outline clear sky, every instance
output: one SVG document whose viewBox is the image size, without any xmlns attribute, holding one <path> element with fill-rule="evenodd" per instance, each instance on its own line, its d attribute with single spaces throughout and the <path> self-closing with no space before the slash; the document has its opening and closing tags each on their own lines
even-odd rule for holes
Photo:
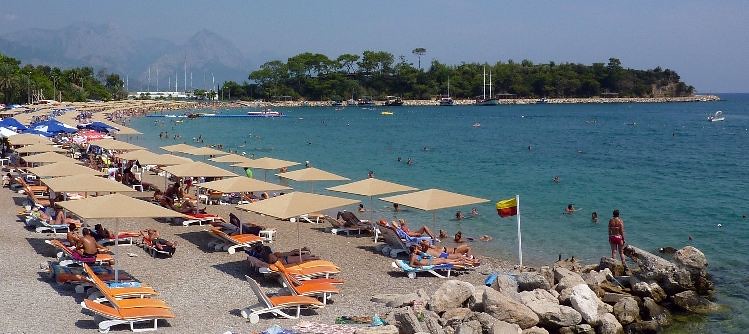
<svg viewBox="0 0 749 334">
<path fill-rule="evenodd" d="M 299 1 L 222 0 L 206 1 L 176 0 L 130 0 L 111 1 L 89 0 L 64 1 L 54 0 L 3 0 L 0 6 L 0 33 L 30 28 L 59 28 L 74 22 L 109 23 L 135 37 L 148 35 L 181 42 L 204 27 L 230 40 L 256 63 L 287 57 L 305 51 L 319 52 L 334 57 L 342 53 L 359 53 L 364 50 L 382 50 L 407 57 L 415 63 L 410 51 L 418 46 L 428 49 L 426 60 L 436 59 L 448 63 L 530 59 L 535 62 L 604 62 L 610 57 L 620 58 L 624 66 L 638 68 L 668 67 L 677 71 L 687 83 L 694 85 L 701 92 L 749 92 L 749 0 L 694 1 L 690 0 L 668 1 L 637 0 L 603 1 L 549 0 L 487 1 L 453 0 L 333 0 Z"/>
</svg>

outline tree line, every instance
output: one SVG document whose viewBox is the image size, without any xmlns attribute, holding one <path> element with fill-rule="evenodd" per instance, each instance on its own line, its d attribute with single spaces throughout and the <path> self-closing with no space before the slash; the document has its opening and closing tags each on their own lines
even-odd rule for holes
<svg viewBox="0 0 749 334">
<path fill-rule="evenodd" d="M 227 82 L 222 86 L 223 96 L 239 99 L 272 99 L 341 100 L 366 96 L 380 99 L 390 94 L 408 99 L 428 99 L 448 94 L 448 80 L 450 95 L 455 98 L 473 98 L 483 94 L 484 69 L 490 74 L 493 93 L 505 98 L 540 98 L 591 97 L 604 95 L 624 97 L 647 97 L 688 96 L 694 94 L 694 88 L 682 82 L 675 71 L 658 67 L 646 70 L 624 68 L 619 59 L 610 58 L 607 63 L 594 63 L 590 65 L 571 63 L 553 63 L 535 64 L 529 60 L 498 62 L 491 64 L 469 63 L 450 65 L 433 60 L 428 68 L 421 69 L 421 58 L 427 51 L 423 48 L 416 48 L 412 53 L 418 57 L 418 68 L 408 62 L 404 56 L 396 58 L 393 54 L 382 51 L 365 51 L 361 54 L 343 54 L 334 59 L 322 54 L 305 52 L 288 58 L 286 62 L 275 60 L 267 62 L 248 75 L 249 82 Z"/>
<path fill-rule="evenodd" d="M 124 82 L 118 74 L 108 73 L 104 70 L 94 71 L 93 67 L 80 67 L 64 69 L 43 65 L 36 66 L 28 64 L 22 66 L 19 60 L 0 54 L 0 101 L 7 103 L 25 103 L 43 99 L 54 99 L 66 101 L 111 100 L 127 98 L 127 93 L 124 87 Z"/>
</svg>

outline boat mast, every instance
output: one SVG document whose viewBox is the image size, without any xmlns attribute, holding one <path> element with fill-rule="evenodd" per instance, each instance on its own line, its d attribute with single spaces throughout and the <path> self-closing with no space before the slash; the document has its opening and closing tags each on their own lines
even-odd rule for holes
<svg viewBox="0 0 749 334">
<path fill-rule="evenodd" d="M 493 98 L 492 91 L 492 72 L 490 68 L 489 75 L 489 98 L 491 99 Z"/>
<path fill-rule="evenodd" d="M 486 68 L 484 64 L 483 69 L 483 98 L 485 101 L 486 97 Z"/>
</svg>

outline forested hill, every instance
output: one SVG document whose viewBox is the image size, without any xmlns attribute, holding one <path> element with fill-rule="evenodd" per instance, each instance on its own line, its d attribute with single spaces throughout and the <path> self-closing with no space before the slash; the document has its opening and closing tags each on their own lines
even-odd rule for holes
<svg viewBox="0 0 749 334">
<path fill-rule="evenodd" d="M 397 59 L 390 53 L 381 51 L 365 51 L 362 55 L 344 54 L 332 59 L 322 54 L 304 53 L 291 57 L 285 62 L 276 60 L 267 62 L 248 75 L 251 83 L 226 82 L 223 89 L 231 92 L 232 98 L 261 98 L 272 99 L 280 96 L 310 100 L 344 100 L 353 97 L 371 96 L 378 99 L 390 94 L 408 99 L 426 99 L 448 94 L 448 79 L 451 96 L 455 98 L 472 98 L 482 94 L 484 66 L 491 75 L 493 93 L 505 98 L 541 98 L 610 96 L 629 97 L 665 97 L 688 96 L 694 94 L 694 88 L 682 82 L 675 71 L 659 67 L 647 70 L 624 68 L 619 59 L 610 58 L 607 63 L 595 63 L 591 65 L 568 63 L 535 64 L 527 60 L 520 62 L 509 61 L 492 64 L 464 63 L 457 65 L 445 65 L 436 60 L 421 69 L 408 62 L 402 56 Z M 415 49 L 414 54 L 421 57 L 427 50 Z"/>
</svg>

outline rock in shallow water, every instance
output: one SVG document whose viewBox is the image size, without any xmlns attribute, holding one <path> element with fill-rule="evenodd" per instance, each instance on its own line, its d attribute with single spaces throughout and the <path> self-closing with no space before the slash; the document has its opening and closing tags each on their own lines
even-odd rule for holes
<svg viewBox="0 0 749 334">
<path fill-rule="evenodd" d="M 694 291 L 684 291 L 673 296 L 672 298 L 675 304 L 686 311 L 703 314 L 706 314 L 718 311 L 720 306 L 699 295 Z"/>
</svg>

